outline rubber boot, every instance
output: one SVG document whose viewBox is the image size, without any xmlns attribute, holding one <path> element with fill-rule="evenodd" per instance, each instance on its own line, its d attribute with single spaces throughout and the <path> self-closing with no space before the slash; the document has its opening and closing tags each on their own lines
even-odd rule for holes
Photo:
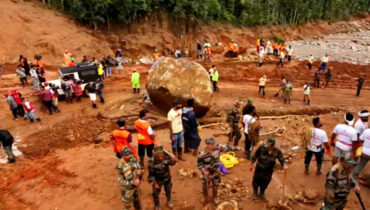
<svg viewBox="0 0 370 210">
<path fill-rule="evenodd" d="M 309 165 L 307 164 L 305 164 L 305 169 L 304 173 L 307 174 L 309 173 Z"/>
<path fill-rule="evenodd" d="M 135 95 L 136 91 L 136 88 L 133 88 L 133 92 Z"/>
<path fill-rule="evenodd" d="M 182 161 L 186 161 L 185 160 L 182 156 L 182 148 L 180 147 L 177 148 L 178 155 L 178 159 Z"/>
<path fill-rule="evenodd" d="M 136 89 L 138 94 L 140 93 L 140 88 L 138 88 Z"/>
<path fill-rule="evenodd" d="M 143 156 L 141 157 L 140 158 L 140 164 L 143 169 L 144 167 L 144 158 L 146 157 Z"/>
</svg>

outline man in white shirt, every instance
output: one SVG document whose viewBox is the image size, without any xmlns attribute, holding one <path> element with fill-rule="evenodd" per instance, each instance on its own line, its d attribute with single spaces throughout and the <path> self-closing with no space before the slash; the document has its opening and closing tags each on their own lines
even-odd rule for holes
<svg viewBox="0 0 370 210">
<path fill-rule="evenodd" d="M 249 126 L 250 124 L 255 122 L 256 120 L 255 118 L 256 114 L 254 106 L 251 106 L 246 109 L 245 114 L 243 117 L 242 125 L 243 125 L 245 137 L 245 150 L 246 158 L 249 159 L 250 159 L 250 155 L 252 150 L 253 150 L 253 142 L 249 140 L 248 134 Z"/>
<path fill-rule="evenodd" d="M 265 96 L 265 87 L 266 79 L 267 81 L 266 75 L 262 75 L 264 76 L 260 78 L 259 81 L 259 94 L 263 93 L 262 94 L 264 98 Z"/>
<path fill-rule="evenodd" d="M 346 124 L 338 124 L 335 128 L 331 137 L 331 146 L 334 146 L 334 141 L 335 143 L 335 147 L 332 161 L 333 165 L 337 163 L 339 158 L 345 153 L 351 153 L 352 155 L 352 150 L 357 148 L 352 144 L 357 141 L 357 134 L 356 130 L 352 127 L 354 122 L 354 116 L 350 113 L 346 113 L 344 117 L 345 123 Z M 336 143 L 335 139 L 337 139 Z"/>
<path fill-rule="evenodd" d="M 304 97 L 303 102 L 306 103 L 307 101 L 307 105 L 310 105 L 310 87 L 308 83 L 306 81 L 304 87 L 303 85 L 304 91 Z"/>
<path fill-rule="evenodd" d="M 278 63 L 277 64 L 278 67 L 280 65 L 282 68 L 284 64 L 285 53 L 282 51 L 280 53 L 279 59 L 280 58 Z"/>
<path fill-rule="evenodd" d="M 312 68 L 312 64 L 314 60 L 314 57 L 312 55 L 311 53 L 308 59 L 308 69 L 311 70 Z"/>
<path fill-rule="evenodd" d="M 360 141 L 363 141 L 363 145 L 362 154 L 359 161 L 358 165 L 357 165 L 353 174 L 353 178 L 356 182 L 360 173 L 366 165 L 367 163 L 370 159 L 370 129 L 368 128 L 363 132 L 359 138 Z"/>
<path fill-rule="evenodd" d="M 292 54 L 293 56 L 293 51 L 292 46 L 289 46 L 287 50 L 287 56 L 288 62 L 291 62 Z"/>
<path fill-rule="evenodd" d="M 212 78 L 215 72 L 215 67 L 216 69 L 215 65 L 212 65 L 212 68 L 209 69 L 209 73 L 211 82 L 212 82 Z"/>
<path fill-rule="evenodd" d="M 309 170 L 309 165 L 311 161 L 313 155 L 315 155 L 316 159 L 317 166 L 317 170 L 316 174 L 319 175 L 321 174 L 321 167 L 324 155 L 323 144 L 328 151 L 330 154 L 330 147 L 328 143 L 328 138 L 326 132 L 320 128 L 324 125 L 321 122 L 319 117 L 317 117 L 313 119 L 313 124 L 314 128 L 311 128 L 311 136 L 309 141 L 307 145 L 305 159 L 304 161 L 305 165 L 305 174 L 308 174 Z"/>
<path fill-rule="evenodd" d="M 327 54 L 323 57 L 322 57 L 321 61 L 321 65 L 319 69 L 320 70 L 324 71 L 325 73 L 328 63 L 328 55 Z"/>
<path fill-rule="evenodd" d="M 360 117 L 355 124 L 354 128 L 356 129 L 358 138 L 359 138 L 364 131 L 368 128 L 368 122 L 369 114 L 368 110 L 362 110 L 362 111 L 358 113 L 359 118 Z"/>
<path fill-rule="evenodd" d="M 171 141 L 173 154 L 178 157 L 179 160 L 185 161 L 186 160 L 182 158 L 182 149 L 183 135 L 182 114 L 181 104 L 179 99 L 175 99 L 173 103 L 173 107 L 168 113 L 168 121 L 170 133 L 170 137 Z"/>
</svg>

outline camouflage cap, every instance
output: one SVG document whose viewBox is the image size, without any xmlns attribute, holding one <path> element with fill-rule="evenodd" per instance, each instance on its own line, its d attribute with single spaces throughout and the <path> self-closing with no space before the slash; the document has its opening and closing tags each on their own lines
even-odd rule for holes
<svg viewBox="0 0 370 210">
<path fill-rule="evenodd" d="M 154 154 L 160 154 L 164 153 L 164 150 L 162 145 L 158 145 L 160 146 L 155 146 L 154 149 Z"/>
<path fill-rule="evenodd" d="M 234 106 L 237 106 L 242 104 L 242 102 L 238 100 L 236 102 L 235 100 Z"/>
<path fill-rule="evenodd" d="M 125 146 L 122 150 L 122 155 L 128 155 L 132 154 L 132 150 L 131 152 L 130 148 L 126 147 Z"/>
<path fill-rule="evenodd" d="M 271 138 L 267 139 L 267 140 L 265 144 L 267 147 L 273 147 L 275 144 L 275 140 Z"/>
<path fill-rule="evenodd" d="M 253 98 L 249 98 L 246 100 L 250 103 L 253 102 Z"/>
<path fill-rule="evenodd" d="M 352 165 L 356 165 L 357 163 L 352 157 L 351 153 L 345 153 L 341 156 L 340 160 L 347 164 Z"/>
<path fill-rule="evenodd" d="M 213 138 L 209 138 L 205 140 L 205 143 L 208 145 L 216 145 L 217 143 Z"/>
</svg>

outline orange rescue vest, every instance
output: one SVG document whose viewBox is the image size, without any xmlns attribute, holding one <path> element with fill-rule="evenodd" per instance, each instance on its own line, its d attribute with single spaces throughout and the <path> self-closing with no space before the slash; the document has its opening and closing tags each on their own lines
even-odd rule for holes
<svg viewBox="0 0 370 210">
<path fill-rule="evenodd" d="M 138 134 L 137 135 L 138 140 L 138 144 L 145 145 L 150 145 L 155 143 L 155 140 L 151 138 L 150 134 L 148 132 L 148 128 L 150 127 L 150 123 L 145 121 L 136 120 L 135 122 L 135 126 Z"/>
<path fill-rule="evenodd" d="M 129 135 L 130 137 L 130 132 L 126 130 L 123 129 L 113 130 L 113 137 L 115 141 L 115 145 L 113 145 L 113 148 L 114 152 L 118 152 L 120 154 L 122 153 L 122 149 L 125 147 L 126 147 L 130 148 L 134 155 L 137 156 L 137 151 L 133 149 L 128 141 Z"/>
</svg>

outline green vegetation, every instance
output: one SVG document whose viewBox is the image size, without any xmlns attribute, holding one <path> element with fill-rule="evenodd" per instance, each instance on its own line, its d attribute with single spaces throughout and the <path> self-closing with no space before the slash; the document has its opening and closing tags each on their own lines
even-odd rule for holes
<svg viewBox="0 0 370 210">
<path fill-rule="evenodd" d="M 334 21 L 348 18 L 353 15 L 361 13 L 369 13 L 370 9 L 370 0 L 42 0 L 46 3 L 71 14 L 79 20 L 88 23 L 96 28 L 100 24 L 109 23 L 110 20 L 126 23 L 131 23 L 139 19 L 160 13 L 166 13 L 175 21 L 207 22 L 211 20 L 224 21 L 229 22 L 243 26 L 268 25 L 275 24 L 300 24 L 310 21 L 323 20 Z"/>
</svg>

